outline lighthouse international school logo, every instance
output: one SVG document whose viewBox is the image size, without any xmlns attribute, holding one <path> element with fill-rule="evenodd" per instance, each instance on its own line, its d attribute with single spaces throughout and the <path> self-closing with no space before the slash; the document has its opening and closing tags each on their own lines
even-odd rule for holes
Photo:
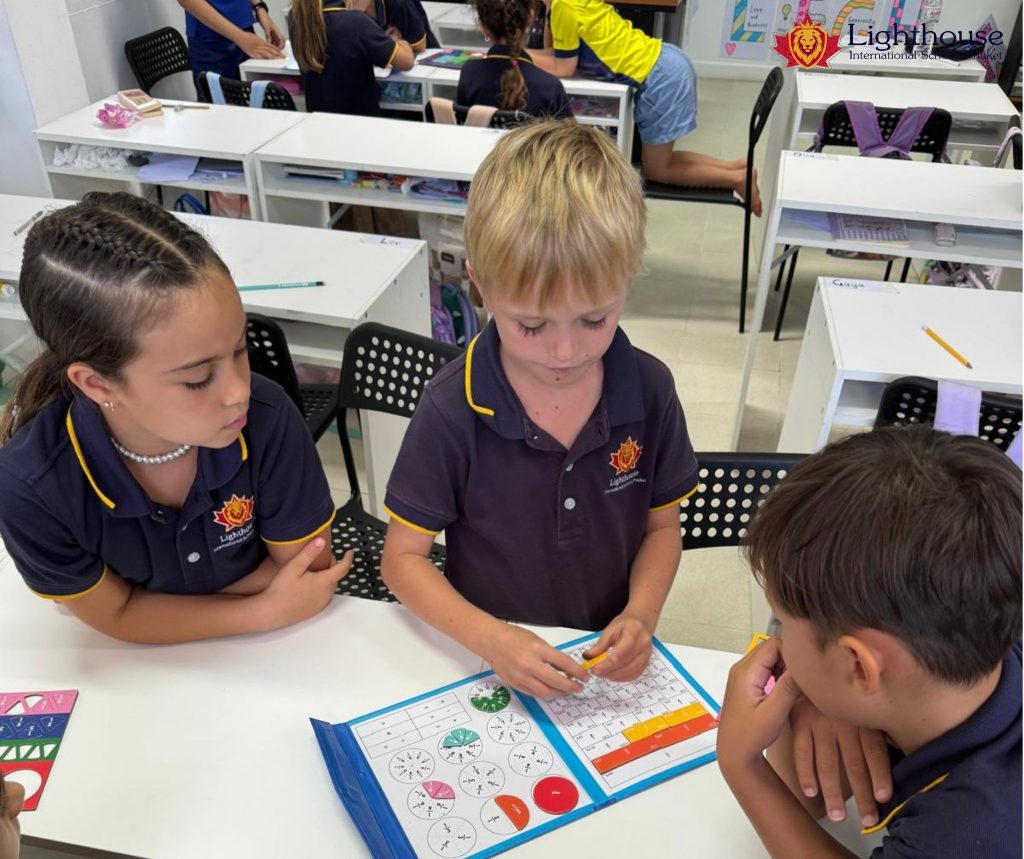
<svg viewBox="0 0 1024 859">
<path fill-rule="evenodd" d="M 838 35 L 834 36 L 828 35 L 821 25 L 812 22 L 809 17 L 805 17 L 802 21 L 798 23 L 784 36 L 776 35 L 773 50 L 787 60 L 787 67 L 799 66 L 807 69 L 819 66 L 828 67 L 828 60 L 840 50 Z"/>
<path fill-rule="evenodd" d="M 227 532 L 246 526 L 253 518 L 254 500 L 245 496 L 240 497 L 233 493 L 231 499 L 225 502 L 221 509 L 214 512 L 214 521 L 224 527 Z"/>
</svg>

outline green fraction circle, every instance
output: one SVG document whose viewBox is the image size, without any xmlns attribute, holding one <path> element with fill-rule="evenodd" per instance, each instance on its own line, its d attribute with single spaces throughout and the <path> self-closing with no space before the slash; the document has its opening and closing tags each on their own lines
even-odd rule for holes
<svg viewBox="0 0 1024 859">
<path fill-rule="evenodd" d="M 471 705 L 479 711 L 493 713 L 501 711 L 510 703 L 511 697 L 508 689 L 493 682 L 484 682 L 473 687 L 469 694 Z"/>
</svg>

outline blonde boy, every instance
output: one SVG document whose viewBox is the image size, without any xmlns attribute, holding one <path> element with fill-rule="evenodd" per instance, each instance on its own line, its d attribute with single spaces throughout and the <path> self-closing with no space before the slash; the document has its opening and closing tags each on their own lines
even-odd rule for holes
<svg viewBox="0 0 1024 859">
<path fill-rule="evenodd" d="M 650 640 L 681 557 L 677 504 L 697 487 L 697 465 L 671 374 L 661 362 L 633 347 L 618 326 L 631 280 L 642 267 L 646 207 L 638 177 L 605 134 L 582 125 L 544 120 L 506 134 L 485 160 L 473 181 L 465 230 L 470 273 L 494 318 L 461 359 L 451 363 L 430 383 L 406 435 L 384 499 L 391 519 L 382 562 L 383 579 L 408 609 L 484 658 L 505 682 L 532 695 L 549 696 L 572 693 L 588 678 L 575 662 L 527 631 L 503 620 L 604 631 L 589 655 L 613 651 L 594 672 L 614 680 L 630 680 L 641 674 L 650 656 Z M 433 537 L 444 530 L 449 557 L 444 577 L 426 559 Z"/>
</svg>

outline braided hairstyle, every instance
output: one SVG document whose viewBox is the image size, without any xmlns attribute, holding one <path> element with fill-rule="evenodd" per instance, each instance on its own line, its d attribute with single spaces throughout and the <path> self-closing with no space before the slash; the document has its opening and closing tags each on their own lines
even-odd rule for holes
<svg viewBox="0 0 1024 859">
<path fill-rule="evenodd" d="M 117 381 L 123 367 L 137 355 L 137 336 L 160 321 L 173 304 L 167 300 L 201 284 L 210 266 L 228 271 L 205 238 L 161 207 L 130 194 L 91 192 L 76 205 L 54 211 L 35 224 L 26 238 L 19 287 L 21 303 L 36 335 L 47 348 L 27 367 L 0 421 L 0 444 L 10 439 L 16 430 L 68 389 L 67 367 L 80 361 L 101 375 Z"/>
<path fill-rule="evenodd" d="M 494 39 L 508 47 L 513 62 L 510 68 L 501 75 L 500 108 L 504 110 L 524 110 L 526 106 L 526 84 L 518 63 L 524 53 L 533 14 L 533 0 L 472 0 L 478 19 Z"/>
</svg>

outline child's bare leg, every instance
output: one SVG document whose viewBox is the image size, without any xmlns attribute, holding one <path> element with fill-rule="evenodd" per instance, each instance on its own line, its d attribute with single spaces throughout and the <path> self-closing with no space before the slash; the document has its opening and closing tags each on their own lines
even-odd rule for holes
<svg viewBox="0 0 1024 859">
<path fill-rule="evenodd" d="M 657 145 L 643 144 L 642 157 L 644 171 L 647 177 L 653 181 L 684 186 L 730 188 L 742 196 L 745 192 L 746 175 L 745 168 L 737 168 L 729 162 L 687 151 L 673 151 L 671 143 Z M 752 190 L 751 211 L 757 216 L 761 215 L 762 208 L 755 173 Z"/>
<path fill-rule="evenodd" d="M 673 150 L 672 155 L 673 161 L 692 161 L 696 163 L 704 163 L 719 166 L 731 170 L 745 170 L 747 162 L 744 158 L 729 160 L 724 160 L 700 153 L 688 150 Z"/>
</svg>

